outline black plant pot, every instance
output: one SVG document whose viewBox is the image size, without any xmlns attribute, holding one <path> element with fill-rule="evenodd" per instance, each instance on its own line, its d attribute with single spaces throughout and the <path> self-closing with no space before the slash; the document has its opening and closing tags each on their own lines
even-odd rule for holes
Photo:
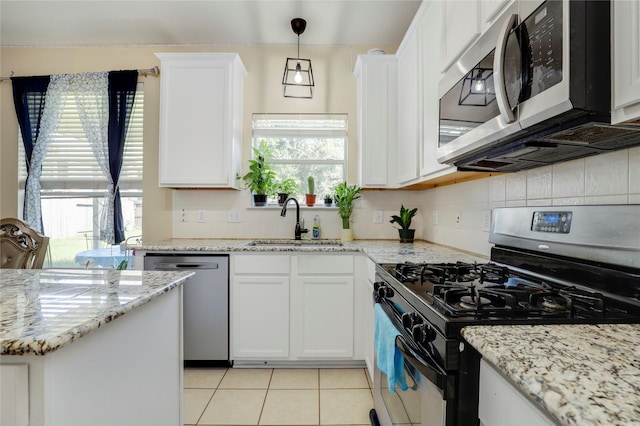
<svg viewBox="0 0 640 426">
<path fill-rule="evenodd" d="M 413 229 L 398 229 L 401 244 L 402 243 L 412 243 L 414 242 L 414 238 L 415 230 Z"/>
<path fill-rule="evenodd" d="M 287 193 L 278 193 L 278 204 L 281 206 L 283 206 L 284 203 L 288 197 L 289 194 Z"/>
<path fill-rule="evenodd" d="M 267 202 L 267 195 L 265 194 L 253 194 L 253 200 L 254 206 L 266 206 Z"/>
</svg>

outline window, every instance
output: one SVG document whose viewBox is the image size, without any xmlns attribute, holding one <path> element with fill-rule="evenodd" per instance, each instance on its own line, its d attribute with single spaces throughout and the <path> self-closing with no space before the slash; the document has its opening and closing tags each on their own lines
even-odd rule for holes
<svg viewBox="0 0 640 426">
<path fill-rule="evenodd" d="M 120 246 L 107 246 L 98 239 L 99 219 L 108 182 L 102 173 L 84 133 L 74 99 L 67 99 L 56 135 L 50 146 L 43 164 L 41 180 L 42 214 L 45 234 L 50 237 L 49 253 L 44 266 L 67 267 L 101 267 L 117 266 L 121 260 L 129 257 L 128 253 L 120 251 Z M 141 235 L 142 196 L 143 125 L 144 91 L 139 83 L 126 138 L 124 158 L 119 183 L 126 238 L 132 238 Z M 19 186 L 23 191 L 27 174 L 22 139 L 19 135 Z"/>
<path fill-rule="evenodd" d="M 278 182 L 287 178 L 293 178 L 299 185 L 299 196 L 307 191 L 307 177 L 314 176 L 316 188 L 315 193 L 320 197 L 333 194 L 333 188 L 346 178 L 346 155 L 348 123 L 346 114 L 253 114 L 253 144 L 257 147 L 261 140 L 265 141 L 272 154 L 271 163 Z"/>
</svg>

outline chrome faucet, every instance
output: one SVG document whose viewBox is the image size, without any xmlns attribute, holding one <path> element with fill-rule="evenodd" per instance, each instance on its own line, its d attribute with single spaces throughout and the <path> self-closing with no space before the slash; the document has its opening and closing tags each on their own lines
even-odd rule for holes
<svg viewBox="0 0 640 426">
<path fill-rule="evenodd" d="M 281 213 L 281 216 L 285 218 L 287 210 L 287 205 L 289 201 L 294 201 L 296 205 L 296 221 L 294 234 L 295 236 L 295 240 L 301 240 L 301 233 L 306 233 L 309 231 L 306 229 L 302 229 L 300 223 L 300 210 L 298 201 L 294 198 L 290 197 L 285 200 Z"/>
</svg>

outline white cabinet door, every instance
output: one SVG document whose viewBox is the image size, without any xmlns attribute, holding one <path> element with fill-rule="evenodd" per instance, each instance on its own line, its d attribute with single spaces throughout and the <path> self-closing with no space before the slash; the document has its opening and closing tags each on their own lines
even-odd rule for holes
<svg viewBox="0 0 640 426">
<path fill-rule="evenodd" d="M 9 364 L 7 365 L 0 365 L 0 406 L 2 409 L 0 412 L 0 425 L 28 426 L 29 422 L 29 387 L 28 364 Z"/>
<path fill-rule="evenodd" d="M 353 357 L 354 303 L 354 281 L 353 276 L 354 266 L 353 255 L 299 255 L 294 261 L 297 274 L 292 283 L 291 296 L 292 347 L 293 357 L 300 359 L 317 359 L 338 358 L 349 359 Z"/>
<path fill-rule="evenodd" d="M 359 185 L 364 188 L 385 188 L 391 185 L 389 177 L 392 171 L 389 157 L 394 151 L 397 133 L 397 60 L 395 55 L 371 55 L 358 55 L 354 72 L 357 79 L 358 103 L 358 126 L 359 136 L 358 151 L 359 173 Z"/>
<path fill-rule="evenodd" d="M 420 163 L 420 176 L 427 178 L 435 175 L 439 176 L 457 171 L 455 167 L 438 163 L 437 158 L 437 150 L 439 138 L 439 98 L 438 89 L 440 77 L 440 66 L 439 55 L 441 43 L 442 19 L 441 21 L 443 2 L 436 1 L 430 3 L 424 12 L 420 27 L 420 43 L 419 50 L 421 54 L 422 104 L 422 131 Z"/>
<path fill-rule="evenodd" d="M 456 0 L 443 2 L 443 23 L 442 58 L 441 69 L 444 70 L 450 67 L 453 62 L 459 57 L 480 34 L 480 11 L 479 0 Z"/>
<path fill-rule="evenodd" d="M 522 424 L 524 418 L 528 426 L 551 426 L 555 424 L 545 412 L 526 397 L 505 378 L 492 365 L 481 359 L 480 372 L 478 417 L 484 426 L 508 426 Z"/>
<path fill-rule="evenodd" d="M 353 290 L 354 282 L 353 277 L 299 277 L 294 284 L 296 293 L 294 312 L 293 334 L 296 344 L 294 356 L 298 358 L 351 358 L 353 354 Z"/>
<path fill-rule="evenodd" d="M 160 122 L 159 141 L 159 186 L 164 187 L 215 187 L 238 188 L 236 173 L 240 170 L 242 134 L 242 82 L 246 71 L 238 55 L 234 53 L 158 53 L 161 63 Z"/>
<path fill-rule="evenodd" d="M 235 275 L 233 282 L 231 318 L 232 339 L 232 353 L 233 359 L 287 359 L 289 355 L 289 276 L 251 276 Z"/>
<path fill-rule="evenodd" d="M 289 345 L 290 323 L 289 319 L 290 305 L 290 255 L 232 255 L 230 261 L 232 274 L 231 281 L 230 313 L 231 347 L 232 359 L 259 360 L 288 359 L 290 354 Z"/>
<path fill-rule="evenodd" d="M 640 119 L 640 3 L 636 0 L 616 0 L 611 3 L 613 18 L 613 90 L 612 123 L 620 123 L 620 122 Z"/>
<path fill-rule="evenodd" d="M 400 185 L 418 177 L 418 142 L 421 132 L 419 112 L 419 97 L 418 62 L 418 32 L 414 26 L 403 41 L 398 53 L 398 127 L 397 150 L 397 180 Z"/>
<path fill-rule="evenodd" d="M 480 15 L 481 19 L 480 26 L 480 30 L 484 33 L 496 20 L 501 14 L 505 10 L 506 6 L 513 2 L 515 0 L 480 0 Z"/>
</svg>

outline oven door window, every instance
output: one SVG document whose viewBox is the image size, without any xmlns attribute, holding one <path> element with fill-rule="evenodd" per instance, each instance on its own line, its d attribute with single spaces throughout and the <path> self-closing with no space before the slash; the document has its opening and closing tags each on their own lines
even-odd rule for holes
<svg viewBox="0 0 640 426">
<path fill-rule="evenodd" d="M 393 425 L 408 424 L 422 424 L 421 419 L 421 407 L 422 405 L 420 387 L 420 380 L 416 377 L 420 377 L 409 364 L 405 361 L 405 372 L 409 388 L 405 391 L 401 391 L 398 387 L 394 388 L 397 393 L 393 394 L 389 391 L 388 386 L 384 386 L 387 382 L 387 376 L 381 371 L 381 395 L 390 418 Z"/>
<path fill-rule="evenodd" d="M 500 112 L 495 97 L 493 72 L 494 50 L 472 69 L 451 89 L 440 99 L 439 147 L 443 147 L 451 141 L 467 133 L 498 116 Z"/>
</svg>

